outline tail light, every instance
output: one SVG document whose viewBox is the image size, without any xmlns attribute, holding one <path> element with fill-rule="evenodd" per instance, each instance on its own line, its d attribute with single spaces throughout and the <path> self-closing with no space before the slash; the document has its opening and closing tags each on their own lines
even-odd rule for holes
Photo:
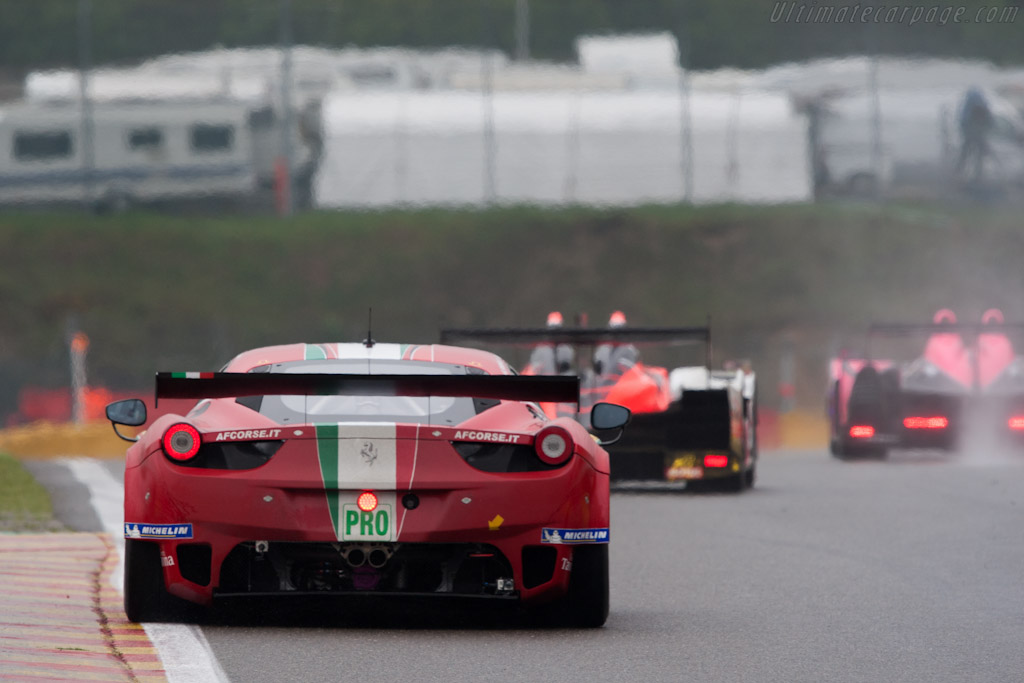
<svg viewBox="0 0 1024 683">
<path fill-rule="evenodd" d="M 163 449 L 168 458 L 177 462 L 186 462 L 195 457 L 199 450 L 201 443 L 200 435 L 197 429 L 188 423 L 177 423 L 169 427 L 165 433 L 162 441 Z"/>
<path fill-rule="evenodd" d="M 944 429 L 948 427 L 949 422 L 947 418 L 943 416 L 933 416 L 929 417 L 917 416 L 913 416 L 904 418 L 903 423 L 904 427 L 908 429 Z"/>
<path fill-rule="evenodd" d="M 729 458 L 727 455 L 721 454 L 706 454 L 703 459 L 704 467 L 707 468 L 723 468 L 728 466 Z"/>
<path fill-rule="evenodd" d="M 376 509 L 378 502 L 377 496 L 371 491 L 363 491 L 357 499 L 357 505 L 359 509 L 364 512 L 371 512 Z"/>
<path fill-rule="evenodd" d="M 1008 425 L 1011 430 L 1024 430 L 1024 416 L 1013 416 L 1008 420 Z"/>
<path fill-rule="evenodd" d="M 870 425 L 856 425 L 850 427 L 849 434 L 852 438 L 872 438 L 875 434 L 875 428 Z"/>
<path fill-rule="evenodd" d="M 535 449 L 538 456 L 542 461 L 551 464 L 560 464 L 569 459 L 574 449 L 574 442 L 568 431 L 561 427 L 549 426 L 537 434 L 535 441 Z"/>
</svg>

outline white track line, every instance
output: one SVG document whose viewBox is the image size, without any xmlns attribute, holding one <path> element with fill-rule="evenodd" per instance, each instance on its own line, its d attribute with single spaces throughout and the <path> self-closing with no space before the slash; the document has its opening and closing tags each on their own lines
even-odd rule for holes
<svg viewBox="0 0 1024 683">
<path fill-rule="evenodd" d="M 193 625 L 154 623 L 145 623 L 144 628 L 151 641 L 158 651 L 168 679 L 172 683 L 226 683 L 228 678 L 220 666 L 201 629 Z M 120 592 L 124 563 L 123 486 L 99 461 L 93 459 L 75 458 L 65 458 L 61 461 L 78 481 L 88 488 L 90 495 L 90 503 L 98 516 L 104 529 L 112 538 L 118 549 L 120 560 L 118 568 L 111 576 L 111 582 Z"/>
</svg>

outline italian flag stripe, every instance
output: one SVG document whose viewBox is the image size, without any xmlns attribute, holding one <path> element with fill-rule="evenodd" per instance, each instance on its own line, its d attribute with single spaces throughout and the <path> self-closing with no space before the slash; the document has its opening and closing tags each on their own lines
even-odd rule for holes
<svg viewBox="0 0 1024 683">
<path fill-rule="evenodd" d="M 210 372 L 171 372 L 171 378 L 198 379 L 209 379 L 213 378 L 214 373 Z"/>
<path fill-rule="evenodd" d="M 321 424 L 315 425 L 319 461 L 329 510 L 334 529 L 338 529 L 340 512 L 339 491 L 338 437 L 339 433 L 338 424 Z"/>
</svg>

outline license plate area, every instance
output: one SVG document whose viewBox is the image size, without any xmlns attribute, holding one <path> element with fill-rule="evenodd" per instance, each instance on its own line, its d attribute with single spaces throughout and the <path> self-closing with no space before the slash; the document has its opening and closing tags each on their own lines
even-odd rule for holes
<svg viewBox="0 0 1024 683">
<path fill-rule="evenodd" d="M 381 504 L 371 511 L 360 510 L 357 504 L 343 504 L 342 509 L 339 540 L 348 541 L 390 542 L 395 540 L 394 510 L 391 504 Z"/>
<path fill-rule="evenodd" d="M 704 476 L 704 471 L 696 455 L 692 453 L 686 453 L 682 454 L 673 454 L 666 457 L 665 466 L 665 479 L 668 481 L 680 481 L 702 479 Z"/>
</svg>

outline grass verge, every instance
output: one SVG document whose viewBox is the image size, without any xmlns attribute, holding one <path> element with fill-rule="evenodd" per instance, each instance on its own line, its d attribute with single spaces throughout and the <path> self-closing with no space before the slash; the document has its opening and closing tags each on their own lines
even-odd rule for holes
<svg viewBox="0 0 1024 683">
<path fill-rule="evenodd" d="M 68 379 L 67 334 L 73 325 L 89 335 L 88 381 L 95 386 L 149 393 L 154 372 L 162 370 L 214 370 L 243 349 L 296 342 L 355 342 L 366 337 L 372 307 L 372 334 L 379 342 L 435 342 L 442 327 L 537 326 L 552 309 L 569 316 L 587 312 L 592 325 L 601 326 L 617 308 L 635 325 L 696 325 L 712 318 L 715 359 L 750 360 L 759 373 L 764 407 L 778 407 L 776 386 L 792 383 L 799 407 L 820 412 L 829 360 L 841 347 L 861 351 L 871 322 L 928 321 L 938 308 L 953 308 L 962 320 L 978 320 L 987 307 L 1002 308 L 1008 321 L 1024 321 L 1024 233 L 1017 207 L 932 204 L 823 203 L 768 206 L 647 206 L 609 209 L 500 206 L 484 210 L 421 210 L 365 212 L 309 212 L 286 220 L 264 216 L 178 216 L 141 212 L 104 217 L 70 212 L 0 212 L 0 254 L 9 255 L 0 271 L 0 298 L 5 305 L 0 332 L 0 418 L 17 410 L 21 387 L 65 387 Z M 645 357 L 653 363 L 681 365 L 704 361 L 699 349 L 690 357 L 673 348 L 661 358 L 645 348 Z M 514 347 L 497 348 L 515 365 L 522 366 L 529 355 Z M 782 378 L 783 357 L 792 359 L 792 376 Z"/>
<path fill-rule="evenodd" d="M 51 501 L 48 493 L 16 459 L 6 454 L 0 453 L 0 533 L 62 531 L 63 527 L 53 516 Z"/>
</svg>

